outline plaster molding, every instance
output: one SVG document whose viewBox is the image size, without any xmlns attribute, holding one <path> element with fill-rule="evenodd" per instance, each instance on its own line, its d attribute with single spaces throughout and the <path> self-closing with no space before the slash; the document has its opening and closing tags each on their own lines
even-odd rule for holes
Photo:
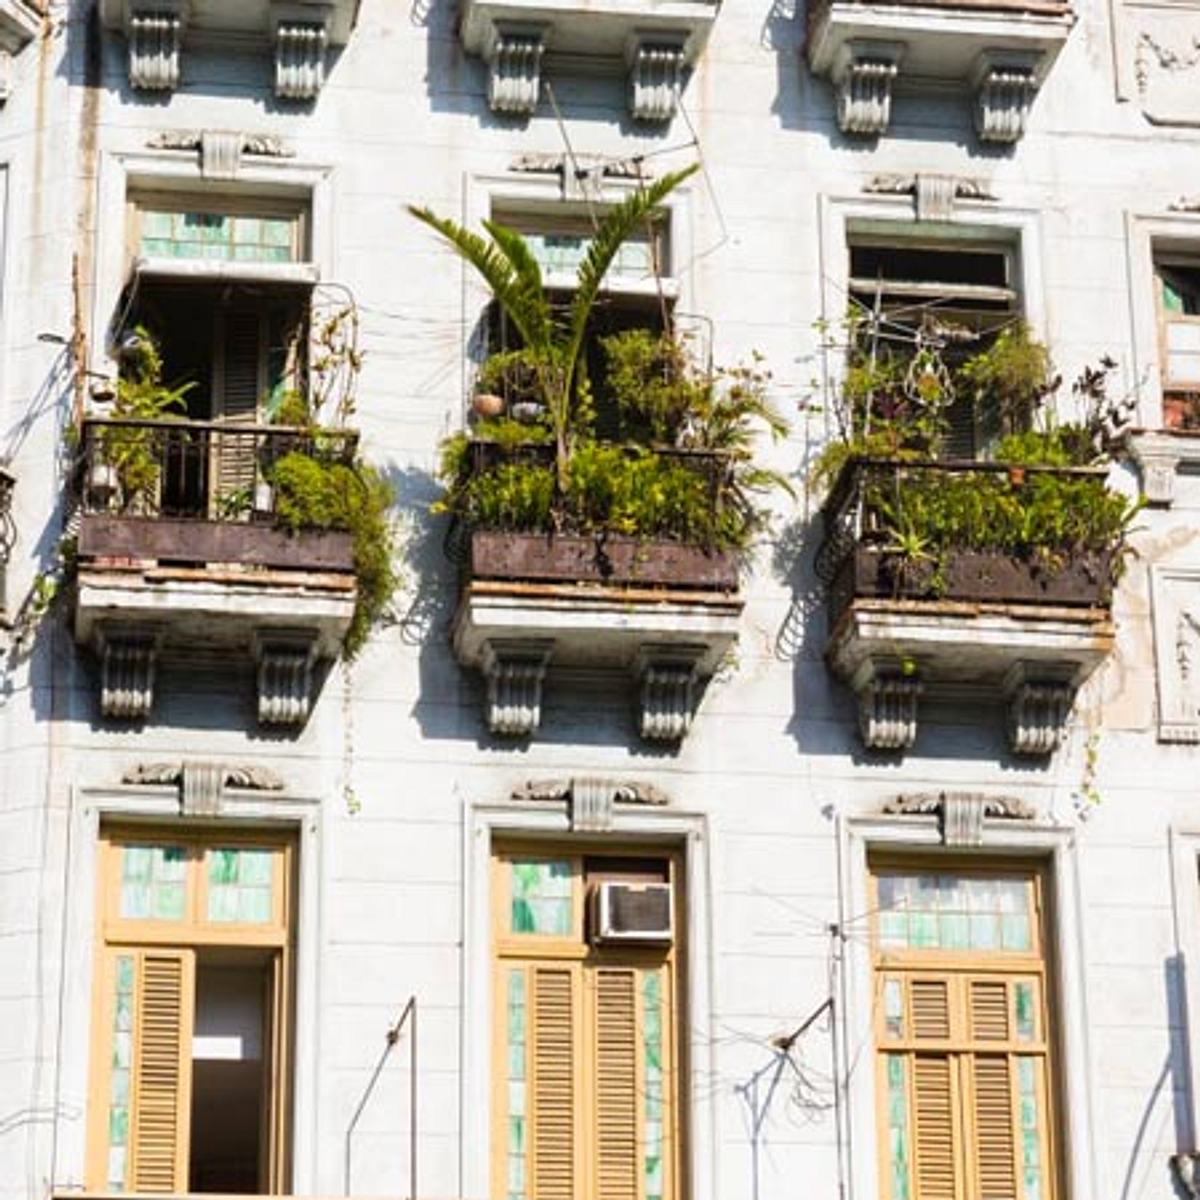
<svg viewBox="0 0 1200 1200">
<path fill-rule="evenodd" d="M 524 116 L 532 115 L 536 110 L 540 92 L 541 66 L 546 44 L 546 30 L 542 25 L 524 26 L 497 26 L 489 40 L 484 57 L 489 64 L 488 103 L 493 112 Z"/>
<path fill-rule="evenodd" d="M 651 122 L 667 122 L 676 115 L 686 59 L 685 55 L 686 37 L 673 38 L 655 33 L 637 33 L 631 37 L 626 55 L 629 68 L 629 106 L 632 117 L 636 120 Z"/>
<path fill-rule="evenodd" d="M 831 78 L 836 90 L 838 126 L 843 133 L 876 137 L 885 132 L 890 121 L 892 91 L 904 50 L 902 43 L 850 40 L 840 48 L 831 72 Z"/>
<path fill-rule="evenodd" d="M 934 793 L 922 793 L 900 796 L 884 805 L 883 812 L 889 815 L 937 815 L 943 844 L 947 846 L 976 848 L 984 844 L 985 818 L 1012 820 L 1031 820 L 1035 814 L 1032 808 L 1019 798 L 957 791 L 945 791 Z"/>
<path fill-rule="evenodd" d="M 982 141 L 1003 144 L 1013 144 L 1020 140 L 1025 133 L 1030 110 L 1038 89 L 1037 70 L 1039 56 L 1032 53 L 984 52 L 975 71 L 974 84 L 976 89 L 975 120 L 976 131 Z"/>
<path fill-rule="evenodd" d="M 254 639 L 254 657 L 257 664 L 257 713 L 260 724 L 277 725 L 303 725 L 307 720 L 311 706 L 317 648 L 317 635 L 310 630 L 265 629 L 256 632 Z"/>
<path fill-rule="evenodd" d="M 859 703 L 859 732 L 865 747 L 877 750 L 908 750 L 914 745 L 917 733 L 918 703 L 922 688 L 921 682 L 915 673 L 906 673 L 899 667 L 867 659 L 851 683 Z"/>
<path fill-rule="evenodd" d="M 1159 565 L 1151 567 L 1152 620 L 1158 697 L 1158 741 L 1191 744 L 1200 743 L 1200 599 L 1200 567 L 1175 567 Z"/>
<path fill-rule="evenodd" d="M 676 742 L 684 738 L 690 729 L 701 679 L 698 666 L 707 652 L 704 646 L 646 644 L 640 648 L 635 672 L 638 677 L 638 724 L 640 735 L 646 740 Z"/>
<path fill-rule="evenodd" d="M 219 816 L 226 809 L 225 787 L 257 791 L 282 791 L 285 785 L 282 778 L 269 768 L 256 765 L 236 765 L 219 762 L 184 761 L 177 763 L 156 763 L 140 764 L 130 768 L 122 775 L 122 783 L 139 786 L 157 786 L 176 785 L 179 790 L 180 814 L 186 816 Z"/>
<path fill-rule="evenodd" d="M 1137 99 L 1146 119 L 1156 125 L 1190 127 L 1200 127 L 1200 13 L 1168 11 L 1161 6 L 1147 3 L 1132 3 L 1127 6 L 1131 30 L 1128 38 L 1132 46 L 1132 76 Z"/>
<path fill-rule="evenodd" d="M 146 142 L 147 147 L 155 150 L 193 151 L 198 153 L 201 178 L 207 180 L 234 180 L 242 171 L 244 155 L 268 158 L 286 158 L 294 155 L 278 137 L 237 131 L 219 130 L 170 130 L 157 133 Z"/>
<path fill-rule="evenodd" d="M 912 195 L 914 202 L 916 220 L 922 221 L 952 221 L 956 215 L 957 201 L 964 199 L 993 202 L 997 199 L 985 181 L 974 178 L 931 173 L 899 174 L 890 173 L 873 176 L 863 187 L 864 193 L 886 195 Z"/>
<path fill-rule="evenodd" d="M 554 646 L 553 641 L 544 639 L 492 639 L 484 642 L 481 665 L 487 686 L 485 713 L 489 731 L 503 736 L 522 737 L 532 735 L 540 725 L 543 682 Z"/>
<path fill-rule="evenodd" d="M 1125 447 L 1139 471 L 1142 490 L 1148 502 L 1154 505 L 1169 506 L 1174 502 L 1176 478 L 1181 470 L 1200 471 L 1200 437 L 1193 433 L 1174 433 L 1147 431 L 1136 431 L 1126 438 Z"/>
<path fill-rule="evenodd" d="M 609 789 L 614 802 L 655 806 L 663 806 L 669 803 L 669 796 L 655 785 L 641 781 L 601 780 L 604 786 Z M 519 801 L 557 802 L 571 799 L 581 780 L 571 779 L 530 781 L 512 790 L 511 799 Z M 599 781 L 590 777 L 587 782 L 594 785 Z"/>
<path fill-rule="evenodd" d="M 97 648 L 101 661 L 100 709 L 103 716 L 125 721 L 138 721 L 146 719 L 152 711 L 154 696 L 155 677 L 160 637 L 158 631 L 134 629 L 103 624 L 97 630 Z"/>
<path fill-rule="evenodd" d="M 183 4 L 176 0 L 155 0 L 154 5 L 130 8 L 125 29 L 128 46 L 128 74 L 131 87 L 139 90 L 172 91 L 179 85 L 181 50 L 185 21 Z"/>
</svg>

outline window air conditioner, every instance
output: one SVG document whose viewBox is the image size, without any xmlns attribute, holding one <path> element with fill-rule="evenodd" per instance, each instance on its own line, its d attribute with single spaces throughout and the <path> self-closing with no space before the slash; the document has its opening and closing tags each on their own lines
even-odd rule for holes
<svg viewBox="0 0 1200 1200">
<path fill-rule="evenodd" d="M 607 882 L 597 885 L 592 894 L 591 930 L 593 943 L 601 944 L 630 943 L 671 943 L 673 936 L 673 902 L 671 885 L 666 883 L 630 883 Z"/>
</svg>

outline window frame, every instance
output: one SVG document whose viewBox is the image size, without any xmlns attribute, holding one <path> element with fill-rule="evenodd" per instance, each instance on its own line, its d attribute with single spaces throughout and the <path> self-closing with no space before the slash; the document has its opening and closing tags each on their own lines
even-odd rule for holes
<svg viewBox="0 0 1200 1200">
<path fill-rule="evenodd" d="M 289 1139 L 286 1167 L 292 1195 L 315 1191 L 318 1141 L 317 1060 L 320 874 L 319 796 L 293 793 L 263 793 L 233 788 L 225 790 L 220 825 L 180 817 L 178 786 L 75 787 L 70 790 L 62 960 L 69 965 L 64 977 L 55 1093 L 56 1111 L 79 1110 L 83 1119 L 58 1122 L 55 1186 L 85 1192 L 89 1143 L 93 1016 L 100 982 L 94 963 L 103 920 L 100 856 L 101 828 L 120 827 L 143 831 L 201 831 L 215 826 L 227 837 L 235 831 L 276 841 L 292 838 L 295 846 L 293 949 L 290 1006 L 292 1036 Z"/>
<path fill-rule="evenodd" d="M 844 1015 L 839 1035 L 838 1055 L 846 1082 L 847 1139 L 841 1154 L 849 1183 L 849 1200 L 876 1200 L 881 1193 L 878 1109 L 881 1100 L 875 1056 L 856 1055 L 856 1047 L 875 1046 L 874 960 L 872 939 L 852 934 L 863 930 L 870 907 L 870 863 L 898 855 L 908 861 L 950 864 L 1042 866 L 1053 901 L 1046 915 L 1047 993 L 1056 1006 L 1050 1048 L 1053 1056 L 1057 1159 L 1062 1197 L 1095 1195 L 1100 1176 L 1095 1137 L 1084 968 L 1082 908 L 1075 830 L 1037 817 L 1031 821 L 986 821 L 982 845 L 975 851 L 950 850 L 943 845 L 938 816 L 896 815 L 837 817 L 839 927 L 851 932 L 842 940 L 843 964 L 836 998 Z"/>
<path fill-rule="evenodd" d="M 1163 302 L 1161 267 L 1181 267 L 1200 273 L 1200 241 L 1191 252 L 1165 250 L 1153 252 L 1154 299 L 1158 328 L 1159 378 L 1164 400 L 1169 396 L 1200 394 L 1200 371 L 1190 380 L 1174 380 L 1170 374 L 1169 328 L 1174 325 L 1184 325 L 1200 331 L 1200 314 L 1169 314 Z"/>
<path fill-rule="evenodd" d="M 680 1196 L 690 1200 L 716 1200 L 718 1132 L 715 1096 L 701 1081 L 717 1070 L 715 1045 L 689 1031 L 712 1029 L 714 1020 L 710 922 L 712 887 L 707 817 L 700 813 L 640 805 L 618 805 L 610 832 L 598 835 L 573 832 L 568 802 L 493 802 L 465 799 L 463 829 L 464 974 L 462 1036 L 460 1176 L 463 1195 L 491 1195 L 493 1103 L 493 931 L 495 916 L 493 844 L 547 849 L 569 845 L 579 854 L 598 853 L 609 847 L 622 856 L 634 848 L 639 856 L 678 853 L 687 884 L 676 911 L 677 927 L 686 928 L 689 951 L 678 971 L 679 1032 L 675 1039 L 681 1056 L 677 1103 L 680 1130 Z M 478 1154 L 478 1146 L 489 1146 L 489 1154 Z"/>
</svg>

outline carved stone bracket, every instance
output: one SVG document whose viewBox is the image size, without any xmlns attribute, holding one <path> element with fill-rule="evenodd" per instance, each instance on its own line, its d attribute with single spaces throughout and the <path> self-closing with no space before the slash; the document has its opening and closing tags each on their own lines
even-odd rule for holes
<svg viewBox="0 0 1200 1200">
<path fill-rule="evenodd" d="M 321 10 L 305 9 L 303 18 L 285 9 L 279 9 L 274 14 L 275 94 L 280 98 L 306 101 L 316 98 L 324 84 L 329 32 L 328 19 L 312 20 L 313 13 Z"/>
<path fill-rule="evenodd" d="M 983 180 L 939 174 L 918 173 L 914 174 L 883 174 L 875 176 L 864 186 L 863 191 L 874 194 L 908 194 L 914 197 L 916 218 L 922 221 L 943 221 L 953 219 L 957 202 L 963 199 L 993 201 L 997 198 Z"/>
<path fill-rule="evenodd" d="M 1129 437 L 1126 443 L 1128 451 L 1139 469 L 1142 491 L 1150 505 L 1171 506 L 1175 497 L 1176 476 L 1186 459 L 1193 468 L 1200 459 L 1200 447 L 1192 439 L 1174 438 L 1168 435 L 1142 432 Z"/>
<path fill-rule="evenodd" d="M 489 65 L 488 103 L 492 111 L 517 115 L 532 115 L 536 109 L 540 91 L 541 63 L 545 48 L 545 28 L 540 26 L 507 26 L 496 28 L 490 40 L 485 57 Z"/>
<path fill-rule="evenodd" d="M 908 750 L 914 744 L 917 732 L 918 701 L 921 691 L 921 682 L 915 673 L 866 660 L 853 683 L 859 705 L 859 730 L 864 745 L 875 750 Z"/>
<path fill-rule="evenodd" d="M 505 736 L 529 736 L 540 726 L 542 685 L 553 648 L 553 641 L 538 639 L 499 639 L 486 642 L 483 649 L 482 669 L 487 682 L 486 719 L 491 732 Z"/>
<path fill-rule="evenodd" d="M 140 90 L 173 90 L 178 86 L 180 78 L 180 61 L 184 19 L 182 7 L 168 0 L 157 1 L 151 6 L 134 8 L 130 11 L 126 28 L 128 47 L 128 72 L 131 86 Z"/>
<path fill-rule="evenodd" d="M 512 799 L 530 801 L 569 801 L 572 830 L 579 832 L 605 832 L 613 827 L 616 803 L 664 806 L 669 802 L 667 795 L 652 785 L 638 781 L 621 781 L 592 777 L 582 777 L 577 779 L 528 782 L 512 792 Z"/>
<path fill-rule="evenodd" d="M 269 135 L 217 130 L 170 130 L 158 132 L 147 141 L 148 148 L 199 152 L 201 173 L 205 179 L 235 179 L 240 172 L 244 155 L 279 158 L 292 157 L 294 152 L 287 148 L 279 138 Z"/>
<path fill-rule="evenodd" d="M 1071 671 L 1047 671 L 1019 662 L 1014 667 L 1006 684 L 1008 741 L 1013 754 L 1043 756 L 1051 754 L 1060 748 L 1065 739 L 1076 690 Z"/>
<path fill-rule="evenodd" d="M 980 139 L 987 142 L 1010 144 L 1017 142 L 1025 133 L 1029 112 L 1038 88 L 1036 71 L 1038 55 L 1006 52 L 984 52 L 977 65 L 973 81 L 976 89 L 975 126 Z"/>
<path fill-rule="evenodd" d="M 128 721 L 143 720 L 149 716 L 153 706 L 155 675 L 159 641 L 158 632 L 103 626 L 97 631 L 97 647 L 101 661 L 100 709 L 103 716 Z"/>
<path fill-rule="evenodd" d="M 283 789 L 285 783 L 277 774 L 267 768 L 254 765 L 237 766 L 223 763 L 185 761 L 181 763 L 140 764 L 126 771 L 122 778 L 122 783 L 138 785 L 178 785 L 180 790 L 180 811 L 185 816 L 218 816 L 222 810 L 225 788 L 230 786 L 242 789 L 278 791 Z"/>
<path fill-rule="evenodd" d="M 999 797 L 963 792 L 940 792 L 900 796 L 884 805 L 884 813 L 899 815 L 938 815 L 943 844 L 954 847 L 977 847 L 982 845 L 985 818 L 1030 820 L 1034 815 L 1033 810 L 1022 800 L 1011 797 Z"/>
<path fill-rule="evenodd" d="M 640 733 L 643 738 L 654 741 L 680 741 L 689 731 L 695 706 L 697 689 L 700 681 L 698 666 L 706 651 L 704 646 L 647 644 L 640 649 L 636 669 L 639 682 L 638 708 Z"/>
<path fill-rule="evenodd" d="M 892 91 L 904 47 L 898 43 L 852 40 L 841 47 L 831 73 L 837 96 L 837 121 L 842 133 L 876 136 L 884 132 L 889 124 Z"/>
<path fill-rule="evenodd" d="M 267 629 L 255 633 L 254 656 L 257 663 L 257 705 L 258 719 L 261 724 L 284 725 L 302 725 L 307 720 L 311 705 L 317 645 L 315 634 L 307 630 Z"/>
<path fill-rule="evenodd" d="M 676 114 L 685 61 L 684 42 L 682 38 L 673 40 L 650 34 L 636 34 L 630 40 L 627 52 L 629 67 L 629 105 L 631 114 L 636 120 L 663 122 L 671 120 Z"/>
</svg>

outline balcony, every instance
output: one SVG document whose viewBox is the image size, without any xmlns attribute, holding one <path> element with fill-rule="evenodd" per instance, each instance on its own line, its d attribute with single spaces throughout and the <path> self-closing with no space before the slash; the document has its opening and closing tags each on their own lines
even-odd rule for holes
<svg viewBox="0 0 1200 1200">
<path fill-rule="evenodd" d="M 903 462 L 854 458 L 844 467 L 823 509 L 825 535 L 816 566 L 828 589 L 829 638 L 825 654 L 832 671 L 858 694 L 861 737 L 868 748 L 893 751 L 911 748 L 917 736 L 919 699 L 924 693 L 978 701 L 1002 694 L 1006 704 L 1009 746 L 1015 754 L 1045 756 L 1062 744 L 1077 688 L 1113 649 L 1111 600 L 1128 506 L 1105 488 L 1103 469 L 1010 467 L 989 463 Z M 1008 513 L 1029 531 L 1025 539 L 1005 537 L 997 513 Z"/>
<path fill-rule="evenodd" d="M 357 0 L 101 0 L 101 14 L 106 28 L 123 32 L 128 44 L 128 70 L 131 87 L 139 90 L 172 91 L 180 85 L 182 52 L 191 44 L 213 43 L 228 46 L 269 49 L 273 57 L 275 94 L 282 99 L 308 101 L 316 97 L 323 85 L 330 49 L 347 44 L 357 13 Z"/>
<path fill-rule="evenodd" d="M 272 468 L 287 456 L 316 454 L 325 462 L 352 462 L 358 435 L 349 432 L 187 421 L 89 418 L 83 422 L 79 481 L 81 497 L 74 631 L 77 641 L 94 649 L 101 663 L 100 712 L 111 719 L 140 720 L 150 716 L 154 698 L 156 666 L 161 656 L 211 654 L 224 658 L 244 656 L 256 662 L 258 719 L 264 724 L 301 725 L 308 718 L 319 661 L 336 657 L 355 613 L 356 591 L 351 534 L 337 530 L 286 530 L 276 521 Z"/>
<path fill-rule="evenodd" d="M 483 672 L 487 685 L 485 714 L 489 730 L 501 736 L 530 736 L 540 725 L 543 683 L 549 667 L 597 671 L 632 678 L 636 692 L 637 725 L 642 738 L 676 743 L 686 735 L 703 686 L 736 640 L 741 604 L 737 555 L 665 538 L 513 528 L 477 522 L 460 530 L 463 553 L 461 591 L 451 636 L 458 661 Z M 554 460 L 553 445 L 527 445 L 504 451 L 494 442 L 477 440 L 469 444 L 469 477 L 476 478 L 509 465 L 549 473 Z M 702 476 L 711 494 L 720 489 L 725 465 L 719 454 L 660 450 L 654 453 Z"/>
<path fill-rule="evenodd" d="M 807 53 L 812 72 L 829 78 L 836 91 L 838 127 L 849 135 L 879 136 L 888 129 L 893 91 L 910 84 L 913 90 L 943 90 L 949 84 L 972 92 L 976 132 L 983 142 L 1013 144 L 1023 136 L 1032 102 L 1072 29 L 1075 17 L 1067 0 L 894 0 L 815 0 L 809 7 Z"/>
<path fill-rule="evenodd" d="M 568 68 L 581 61 L 627 71 L 630 114 L 636 120 L 663 122 L 674 117 L 685 72 L 698 59 L 720 6 L 718 0 L 464 0 L 460 33 L 466 52 L 482 57 L 489 65 L 488 102 L 493 111 L 515 115 L 532 115 L 538 102 L 544 57 Z"/>
</svg>

